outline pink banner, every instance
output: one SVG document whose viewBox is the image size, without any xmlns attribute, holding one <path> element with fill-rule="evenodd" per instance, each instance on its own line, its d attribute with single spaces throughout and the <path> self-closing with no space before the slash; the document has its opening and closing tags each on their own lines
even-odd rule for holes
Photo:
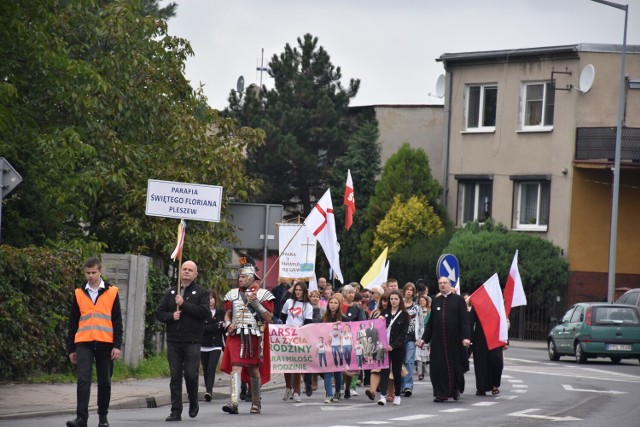
<svg viewBox="0 0 640 427">
<path fill-rule="evenodd" d="M 269 325 L 271 358 L 271 373 L 299 372 L 314 373 L 379 369 L 388 367 L 386 327 L 384 318 L 365 321 L 309 324 L 301 327 L 278 324 Z"/>
</svg>

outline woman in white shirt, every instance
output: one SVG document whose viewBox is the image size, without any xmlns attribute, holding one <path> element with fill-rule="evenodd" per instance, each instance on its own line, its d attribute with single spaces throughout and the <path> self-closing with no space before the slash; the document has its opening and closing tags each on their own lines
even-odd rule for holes
<svg viewBox="0 0 640 427">
<path fill-rule="evenodd" d="M 313 312 L 313 306 L 309 300 L 307 287 L 304 282 L 298 282 L 293 287 L 291 296 L 284 303 L 280 317 L 284 324 L 299 327 L 312 322 Z M 300 393 L 301 373 L 284 373 L 286 388 L 283 400 L 287 401 L 292 397 L 295 402 L 301 402 Z"/>
</svg>

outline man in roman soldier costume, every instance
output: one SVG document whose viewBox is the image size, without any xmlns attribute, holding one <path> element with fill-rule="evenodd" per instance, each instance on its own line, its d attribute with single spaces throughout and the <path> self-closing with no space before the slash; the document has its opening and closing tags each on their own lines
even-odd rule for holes
<svg viewBox="0 0 640 427">
<path fill-rule="evenodd" d="M 239 287 L 228 292 L 224 297 L 225 317 L 225 326 L 227 330 L 227 338 L 220 370 L 231 375 L 230 396 L 230 402 L 223 406 L 223 411 L 232 414 L 238 414 L 238 402 L 241 385 L 241 381 L 249 382 L 251 390 L 251 413 L 260 413 L 261 408 L 260 391 L 261 385 L 270 380 L 270 364 L 268 324 L 271 320 L 275 298 L 271 292 L 261 288 L 257 282 L 261 279 L 257 276 L 254 265 L 246 264 L 239 271 L 238 281 Z"/>
</svg>

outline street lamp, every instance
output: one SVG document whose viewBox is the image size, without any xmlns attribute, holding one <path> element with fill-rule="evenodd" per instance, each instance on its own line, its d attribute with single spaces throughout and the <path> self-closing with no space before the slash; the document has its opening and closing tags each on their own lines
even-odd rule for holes
<svg viewBox="0 0 640 427">
<path fill-rule="evenodd" d="M 592 0 L 592 1 L 625 11 L 623 42 L 621 57 L 621 63 L 619 87 L 617 124 L 614 165 L 613 172 L 614 176 L 612 206 L 611 216 L 610 239 L 608 273 L 608 285 L 607 302 L 613 302 L 615 286 L 616 262 L 617 231 L 618 213 L 619 192 L 621 169 L 620 171 L 621 149 L 622 123 L 624 92 L 625 78 L 625 62 L 628 13 L 628 5 L 623 5 L 603 0 Z"/>
</svg>

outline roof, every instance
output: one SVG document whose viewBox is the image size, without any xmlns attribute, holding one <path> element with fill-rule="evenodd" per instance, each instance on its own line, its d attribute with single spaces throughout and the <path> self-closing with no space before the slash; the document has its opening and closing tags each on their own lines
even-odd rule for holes
<svg viewBox="0 0 640 427">
<path fill-rule="evenodd" d="M 597 44 L 584 43 L 580 44 L 529 48 L 501 50 L 454 53 L 445 53 L 435 60 L 442 63 L 446 66 L 450 64 L 498 63 L 507 62 L 518 62 L 543 59 L 562 59 L 579 58 L 579 52 L 620 53 L 622 50 L 622 45 L 608 44 Z M 640 54 L 640 45 L 626 45 L 626 54 Z"/>
</svg>

